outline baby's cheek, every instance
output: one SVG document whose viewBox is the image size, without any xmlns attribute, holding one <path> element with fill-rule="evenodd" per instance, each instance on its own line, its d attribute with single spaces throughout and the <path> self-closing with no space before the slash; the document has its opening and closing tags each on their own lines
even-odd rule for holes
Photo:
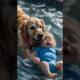
<svg viewBox="0 0 80 80">
<path fill-rule="evenodd" d="M 43 45 L 45 48 L 46 44 L 47 43 L 42 43 L 42 47 Z"/>
<path fill-rule="evenodd" d="M 52 45 L 55 46 L 56 46 L 56 43 L 54 41 Z"/>
</svg>

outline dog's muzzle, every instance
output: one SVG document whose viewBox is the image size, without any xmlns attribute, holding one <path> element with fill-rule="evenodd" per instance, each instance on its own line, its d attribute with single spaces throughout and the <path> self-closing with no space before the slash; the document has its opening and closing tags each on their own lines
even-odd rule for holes
<svg viewBox="0 0 80 80">
<path fill-rule="evenodd" d="M 32 36 L 32 39 L 36 41 L 41 41 L 43 38 L 43 34 L 37 34 L 36 36 Z"/>
<path fill-rule="evenodd" d="M 43 39 L 43 34 L 39 34 L 38 33 L 37 38 L 39 41 Z"/>
</svg>

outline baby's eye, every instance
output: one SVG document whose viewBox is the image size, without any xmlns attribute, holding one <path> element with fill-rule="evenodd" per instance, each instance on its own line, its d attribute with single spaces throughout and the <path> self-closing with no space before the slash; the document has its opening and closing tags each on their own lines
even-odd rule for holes
<svg viewBox="0 0 80 80">
<path fill-rule="evenodd" d="M 35 28 L 35 26 L 31 26 L 30 29 L 34 30 Z"/>
<path fill-rule="evenodd" d="M 53 41 L 53 39 L 51 38 L 48 39 L 51 41 Z"/>
<path fill-rule="evenodd" d="M 76 43 L 77 42 L 76 37 L 71 36 L 68 38 L 71 43 Z"/>
</svg>

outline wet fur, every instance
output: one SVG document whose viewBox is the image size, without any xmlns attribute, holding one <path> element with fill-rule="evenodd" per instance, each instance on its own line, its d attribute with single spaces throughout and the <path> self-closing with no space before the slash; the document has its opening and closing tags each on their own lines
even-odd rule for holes
<svg viewBox="0 0 80 80">
<path fill-rule="evenodd" d="M 28 51 L 27 53 L 26 51 L 26 56 L 28 53 L 29 56 L 30 52 L 29 55 L 28 52 L 32 51 L 30 50 L 32 47 L 33 45 L 33 47 L 39 45 L 40 41 L 39 41 L 32 39 L 33 36 L 35 39 L 38 34 L 43 34 L 44 32 L 45 25 L 42 19 L 39 19 L 35 17 L 31 17 L 24 12 L 21 7 L 18 6 L 17 9 L 17 30 L 18 28 L 17 33 L 19 41 L 19 44 L 18 45 L 24 49 Z M 36 27 L 36 29 L 32 30 L 29 28 L 34 24 Z M 25 39 L 28 39 L 29 43 L 28 45 L 28 42 L 25 41 Z M 23 40 L 22 34 L 24 37 L 24 38 Z M 26 37 L 27 35 L 27 38 Z M 36 37 L 34 37 L 34 36 L 35 36 Z"/>
</svg>

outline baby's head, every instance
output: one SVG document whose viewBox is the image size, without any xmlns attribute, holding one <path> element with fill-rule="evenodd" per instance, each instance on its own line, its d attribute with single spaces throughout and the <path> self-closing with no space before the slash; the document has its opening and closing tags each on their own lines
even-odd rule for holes
<svg viewBox="0 0 80 80">
<path fill-rule="evenodd" d="M 55 47 L 56 45 L 56 41 L 52 33 L 48 32 L 45 32 L 44 35 L 44 39 L 42 40 L 42 44 L 40 44 L 44 47 Z"/>
<path fill-rule="evenodd" d="M 63 34 L 64 34 L 63 41 L 63 47 L 64 61 L 65 64 L 70 64 L 75 63 L 73 64 L 78 63 L 80 62 L 80 28 L 79 24 L 76 20 L 69 16 L 65 15 L 64 17 L 64 21 L 63 25 L 64 23 Z"/>
</svg>

